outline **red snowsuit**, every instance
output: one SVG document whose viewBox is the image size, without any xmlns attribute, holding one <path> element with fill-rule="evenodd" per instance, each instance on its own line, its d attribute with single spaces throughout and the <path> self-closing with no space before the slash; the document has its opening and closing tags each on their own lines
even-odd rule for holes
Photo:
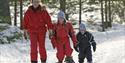
<svg viewBox="0 0 125 63">
<path fill-rule="evenodd" d="M 59 61 L 63 61 L 63 60 L 66 54 L 67 57 L 71 57 L 72 52 L 73 50 L 70 45 L 69 36 L 72 40 L 75 47 L 77 40 L 75 35 L 74 32 L 73 28 L 71 23 L 67 22 L 68 23 L 61 25 L 63 24 L 56 23 L 58 24 L 54 24 L 54 28 L 55 34 L 51 39 L 51 41 L 53 45 L 53 47 L 56 47 L 57 49 L 57 57 Z"/>
<path fill-rule="evenodd" d="M 31 61 L 37 61 L 38 54 L 37 56 L 38 52 L 38 47 L 39 49 L 39 51 L 41 60 L 47 61 L 46 60 L 47 56 L 45 48 L 45 39 L 47 28 L 52 29 L 52 26 L 51 19 L 48 13 L 45 9 L 46 8 L 39 5 L 40 6 L 36 9 L 33 8 L 33 6 L 30 6 L 26 12 L 24 16 L 24 19 L 22 24 L 23 28 L 24 29 L 28 30 L 29 36 L 30 36 L 30 40 L 31 44 L 30 43 L 31 50 L 31 54 L 30 52 L 31 56 Z"/>
</svg>

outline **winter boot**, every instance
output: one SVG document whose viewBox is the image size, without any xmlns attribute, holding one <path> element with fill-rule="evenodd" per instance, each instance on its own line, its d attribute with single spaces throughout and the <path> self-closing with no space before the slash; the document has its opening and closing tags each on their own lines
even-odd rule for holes
<svg viewBox="0 0 125 63">
<path fill-rule="evenodd" d="M 80 58 L 79 59 L 79 63 L 84 63 L 84 59 Z"/>
<path fill-rule="evenodd" d="M 45 62 L 40 62 L 43 63 L 47 63 Z"/>
<path fill-rule="evenodd" d="M 87 63 L 94 63 L 92 61 L 88 61 Z"/>
<path fill-rule="evenodd" d="M 31 61 L 31 63 L 37 63 L 37 61 Z"/>
<path fill-rule="evenodd" d="M 66 63 L 75 63 L 72 57 L 66 57 L 65 60 Z"/>
<path fill-rule="evenodd" d="M 46 60 L 42 60 L 41 58 L 41 63 L 46 63 Z"/>
</svg>

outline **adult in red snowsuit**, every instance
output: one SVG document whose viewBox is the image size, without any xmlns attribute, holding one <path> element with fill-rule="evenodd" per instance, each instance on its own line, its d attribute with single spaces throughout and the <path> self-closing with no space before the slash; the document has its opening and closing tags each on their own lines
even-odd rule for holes
<svg viewBox="0 0 125 63">
<path fill-rule="evenodd" d="M 66 56 L 66 57 L 65 61 L 72 62 L 74 62 L 71 55 L 73 51 L 73 50 L 70 45 L 70 41 L 69 38 L 70 36 L 73 42 L 74 47 L 75 47 L 77 42 L 76 37 L 74 33 L 74 31 L 71 23 L 70 22 L 66 22 L 65 18 L 64 14 L 65 16 L 64 12 L 60 11 L 58 14 L 58 21 L 55 25 L 54 23 L 54 32 L 55 32 L 52 38 L 51 39 L 51 40 L 53 44 L 54 49 L 56 46 L 57 50 L 57 55 L 58 63 L 62 63 L 63 60 L 65 56 Z"/>
<path fill-rule="evenodd" d="M 51 19 L 46 9 L 45 10 L 45 6 L 43 6 L 40 4 L 40 0 L 33 0 L 32 3 L 31 7 L 30 5 L 29 7 L 27 11 L 26 11 L 24 16 L 23 25 L 22 25 L 24 30 L 25 30 L 26 33 L 26 29 L 28 31 L 30 38 L 31 45 L 30 43 L 31 50 L 31 54 L 30 52 L 31 58 L 31 63 L 37 63 L 37 59 L 38 55 L 37 56 L 38 52 L 38 48 L 39 50 L 41 61 L 41 62 L 45 63 L 46 61 L 47 56 L 45 48 L 45 39 L 47 28 L 50 30 L 51 28 L 52 30 L 52 26 Z"/>
</svg>

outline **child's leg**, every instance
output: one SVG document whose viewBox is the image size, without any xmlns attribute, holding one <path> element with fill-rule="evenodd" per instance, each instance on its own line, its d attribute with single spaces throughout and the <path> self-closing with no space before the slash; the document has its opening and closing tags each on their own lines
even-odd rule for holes
<svg viewBox="0 0 125 63">
<path fill-rule="evenodd" d="M 92 61 L 92 54 L 91 47 L 88 47 L 86 51 L 87 55 L 86 57 L 88 62 L 91 63 Z"/>
<path fill-rule="evenodd" d="M 37 38 L 37 34 L 33 33 L 28 34 L 30 35 L 30 42 L 31 42 L 30 46 L 31 50 L 30 54 L 31 58 L 31 63 L 33 61 L 37 61 L 37 52 L 38 54 L 37 47 L 37 41 L 38 43 Z"/>
<path fill-rule="evenodd" d="M 63 61 L 65 55 L 64 51 L 64 47 L 63 49 L 64 45 L 62 44 L 58 44 L 57 47 L 57 55 L 56 53 L 58 61 L 61 62 Z"/>
<path fill-rule="evenodd" d="M 38 38 L 39 50 L 40 54 L 41 62 L 46 62 L 47 54 L 46 55 L 45 42 L 45 34 L 47 33 L 39 33 L 38 37 L 40 38 Z"/>
<path fill-rule="evenodd" d="M 65 62 L 70 63 L 75 63 L 71 55 L 72 55 L 73 50 L 70 45 L 69 39 L 68 38 L 65 42 L 65 46 L 64 46 L 66 58 L 65 57 Z"/>
<path fill-rule="evenodd" d="M 73 50 L 70 45 L 70 42 L 68 40 L 65 44 L 64 49 L 65 47 L 65 53 L 67 57 L 71 57 Z"/>
<path fill-rule="evenodd" d="M 85 49 L 84 48 L 80 48 L 79 51 L 78 60 L 79 58 L 79 63 L 83 63 L 86 56 Z"/>
</svg>

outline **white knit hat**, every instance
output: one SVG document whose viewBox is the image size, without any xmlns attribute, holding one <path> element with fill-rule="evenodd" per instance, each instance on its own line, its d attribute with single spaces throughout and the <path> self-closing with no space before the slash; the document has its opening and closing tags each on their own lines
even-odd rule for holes
<svg viewBox="0 0 125 63">
<path fill-rule="evenodd" d="M 62 11 L 60 11 L 57 16 L 59 18 L 64 18 L 65 20 L 65 13 Z"/>
<path fill-rule="evenodd" d="M 84 30 L 82 29 L 86 30 L 86 28 L 84 24 L 82 22 L 79 27 L 80 30 Z"/>
</svg>

